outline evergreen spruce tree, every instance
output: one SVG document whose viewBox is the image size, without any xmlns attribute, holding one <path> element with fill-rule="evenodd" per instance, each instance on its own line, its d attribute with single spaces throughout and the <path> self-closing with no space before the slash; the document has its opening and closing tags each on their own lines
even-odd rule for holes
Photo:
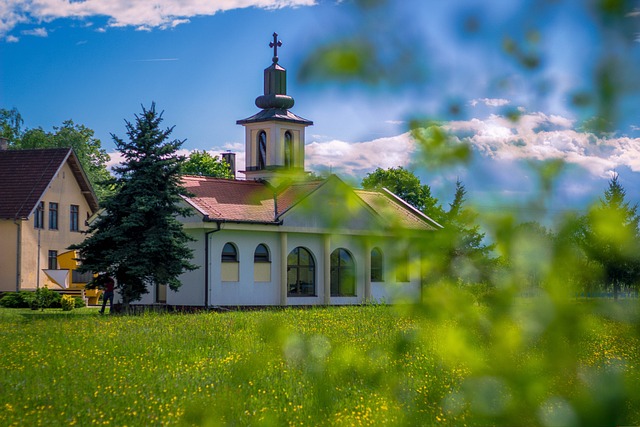
<svg viewBox="0 0 640 427">
<path fill-rule="evenodd" d="M 179 206 L 180 198 L 187 193 L 180 184 L 180 171 L 185 158 L 175 154 L 184 141 L 167 141 L 174 127 L 161 130 L 162 114 L 157 113 L 153 102 L 150 109 L 143 108 L 142 115 L 136 115 L 135 124 L 125 122 L 129 141 L 125 141 L 112 134 L 117 150 L 123 155 L 123 164 L 114 168 L 115 177 L 111 183 L 115 188 L 115 193 L 107 197 L 101 205 L 104 209 L 88 230 L 89 237 L 82 243 L 71 248 L 79 250 L 82 263 L 82 271 L 91 271 L 114 277 L 126 312 L 131 302 L 139 300 L 143 294 L 148 293 L 150 286 L 167 285 L 174 291 L 181 287 L 177 277 L 186 270 L 197 268 L 189 262 L 193 254 L 186 244 L 191 239 L 185 234 L 176 216 L 187 214 L 187 209 Z"/>
<path fill-rule="evenodd" d="M 640 218 L 637 204 L 632 206 L 626 200 L 626 192 L 618 180 L 617 174 L 610 180 L 608 189 L 604 191 L 604 196 L 587 214 L 583 239 L 584 247 L 589 258 L 601 267 L 605 286 L 612 286 L 616 299 L 623 285 L 636 287 L 640 281 L 640 232 L 639 228 Z"/>
<path fill-rule="evenodd" d="M 478 215 L 475 211 L 464 206 L 466 199 L 466 190 L 462 182 L 457 180 L 454 200 L 449 204 L 449 209 L 444 216 L 442 234 L 440 241 L 443 246 L 449 249 L 442 252 L 448 259 L 444 260 L 444 265 L 450 269 L 449 274 L 452 278 L 466 282 L 477 282 L 485 280 L 487 275 L 496 264 L 496 260 L 491 255 L 494 246 L 485 244 L 485 234 L 481 232 L 480 225 L 476 223 Z"/>
</svg>

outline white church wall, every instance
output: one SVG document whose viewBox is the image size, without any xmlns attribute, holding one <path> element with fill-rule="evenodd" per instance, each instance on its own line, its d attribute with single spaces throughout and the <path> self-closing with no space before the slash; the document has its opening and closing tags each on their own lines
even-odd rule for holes
<svg viewBox="0 0 640 427">
<path fill-rule="evenodd" d="M 278 258 L 279 250 L 279 236 L 275 232 L 232 230 L 224 230 L 212 234 L 210 244 L 210 305 L 235 306 L 279 305 L 279 283 L 280 271 Z M 229 242 L 234 244 L 238 250 L 239 262 L 239 276 L 237 281 L 223 281 L 221 271 L 221 256 L 224 245 Z M 271 258 L 270 266 L 271 270 L 271 280 L 255 282 L 254 277 L 254 251 L 259 244 L 265 244 L 269 251 Z"/>
<path fill-rule="evenodd" d="M 199 267 L 196 270 L 184 272 L 179 278 L 182 285 L 177 292 L 167 289 L 167 304 L 172 305 L 203 306 L 205 293 L 205 253 L 204 230 L 200 229 L 185 229 L 185 233 L 196 240 L 188 243 L 193 252 L 193 256 L 190 262 Z"/>
<path fill-rule="evenodd" d="M 204 251 L 203 229 L 184 229 L 185 233 L 196 240 L 187 244 L 193 251 L 193 257 L 190 262 L 199 267 L 198 269 L 183 273 L 179 278 L 182 285 L 177 292 L 166 288 L 166 304 L 171 305 L 200 306 L 204 306 L 205 285 L 204 262 L 205 258 Z M 157 302 L 157 290 L 155 286 L 148 287 L 149 293 L 143 295 L 139 301 L 133 302 L 136 304 L 151 305 Z"/>
</svg>

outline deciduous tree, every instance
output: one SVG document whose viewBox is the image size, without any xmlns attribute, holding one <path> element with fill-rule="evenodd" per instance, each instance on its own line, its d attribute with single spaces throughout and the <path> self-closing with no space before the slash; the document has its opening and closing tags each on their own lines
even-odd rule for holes
<svg viewBox="0 0 640 427">
<path fill-rule="evenodd" d="M 401 167 L 385 169 L 377 168 L 374 172 L 370 173 L 362 180 L 361 184 L 364 189 L 378 189 L 386 188 L 405 201 L 435 220 L 440 221 L 443 216 L 443 212 L 442 208 L 438 203 L 438 199 L 432 196 L 430 186 L 421 183 L 419 178 L 412 172 Z"/>
<path fill-rule="evenodd" d="M 183 165 L 182 170 L 182 174 L 205 176 L 221 178 L 233 178 L 230 166 L 224 159 L 221 159 L 217 156 L 213 156 L 204 150 L 200 151 L 196 150 L 191 153 Z"/>
<path fill-rule="evenodd" d="M 82 125 L 76 124 L 71 120 L 64 121 L 61 127 L 53 127 L 53 132 L 48 132 L 41 128 L 23 129 L 23 118 L 15 108 L 11 110 L 0 109 L 0 136 L 8 138 L 10 149 L 70 148 L 74 150 L 99 200 L 104 199 L 110 190 L 105 184 L 111 177 L 106 165 L 110 158 L 106 151 L 101 146 L 101 141 L 94 137 L 94 131 Z"/>
</svg>

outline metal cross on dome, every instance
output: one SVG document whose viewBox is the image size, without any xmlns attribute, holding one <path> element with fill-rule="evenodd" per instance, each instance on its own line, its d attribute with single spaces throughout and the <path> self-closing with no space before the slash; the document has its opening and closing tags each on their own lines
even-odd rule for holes
<svg viewBox="0 0 640 427">
<path fill-rule="evenodd" d="M 272 59 L 273 63 L 277 63 L 278 61 L 277 48 L 282 46 L 282 41 L 277 40 L 278 34 L 274 32 L 273 35 L 273 42 L 269 42 L 269 47 L 273 48 L 274 50 L 274 55 Z"/>
</svg>

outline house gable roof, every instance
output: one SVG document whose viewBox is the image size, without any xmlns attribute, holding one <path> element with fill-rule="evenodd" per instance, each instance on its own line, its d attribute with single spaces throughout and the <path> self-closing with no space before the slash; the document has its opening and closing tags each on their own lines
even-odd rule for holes
<svg viewBox="0 0 640 427">
<path fill-rule="evenodd" d="M 92 212 L 98 211 L 98 201 L 76 155 L 71 148 L 54 148 L 50 149 L 0 150 L 0 218 L 7 219 L 26 219 L 32 214 L 53 179 L 66 162 L 71 169 Z"/>
</svg>

